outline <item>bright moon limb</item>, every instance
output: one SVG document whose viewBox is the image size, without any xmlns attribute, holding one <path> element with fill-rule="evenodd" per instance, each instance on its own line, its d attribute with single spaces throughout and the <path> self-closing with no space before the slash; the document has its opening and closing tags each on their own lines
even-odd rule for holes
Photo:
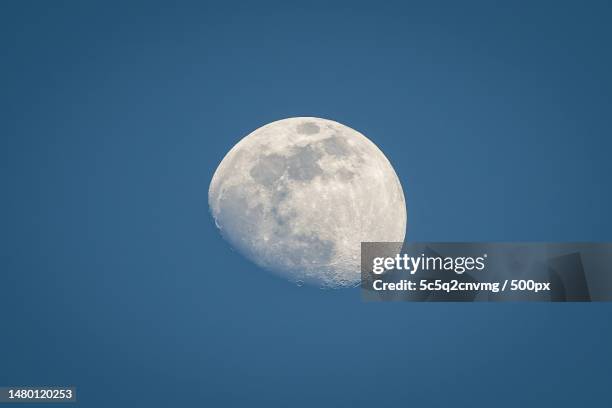
<svg viewBox="0 0 612 408">
<path fill-rule="evenodd" d="M 331 288 L 353 286 L 360 282 L 360 254 L 361 242 L 384 241 L 403 242 L 406 228 L 406 207 L 402 187 L 392 166 L 377 146 L 359 132 L 334 121 L 311 117 L 297 117 L 272 122 L 250 133 L 230 150 L 219 165 L 211 181 L 208 198 L 212 215 L 223 236 L 240 252 L 258 265 L 299 284 L 303 282 Z"/>
</svg>

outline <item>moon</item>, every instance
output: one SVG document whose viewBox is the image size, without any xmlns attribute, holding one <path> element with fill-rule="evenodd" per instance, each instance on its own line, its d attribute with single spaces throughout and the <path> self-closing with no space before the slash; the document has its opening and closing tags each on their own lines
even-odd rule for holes
<svg viewBox="0 0 612 408">
<path fill-rule="evenodd" d="M 257 129 L 238 142 L 226 155 L 214 173 L 209 189 L 208 199 L 211 213 L 223 237 L 239 252 L 258 265 L 298 284 L 307 283 L 326 288 L 355 287 L 360 281 L 360 258 L 361 242 L 381 241 L 404 242 L 407 218 L 404 194 L 399 180 L 392 166 L 380 149 L 366 137 L 352 128 L 331 120 L 312 117 L 294 117 L 273 122 Z"/>
</svg>

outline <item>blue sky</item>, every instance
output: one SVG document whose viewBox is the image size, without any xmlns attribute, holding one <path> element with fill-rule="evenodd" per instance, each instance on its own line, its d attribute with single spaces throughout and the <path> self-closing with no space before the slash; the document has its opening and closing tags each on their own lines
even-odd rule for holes
<svg viewBox="0 0 612 408">
<path fill-rule="evenodd" d="M 610 306 L 605 304 L 363 304 L 357 291 L 325 291 L 292 285 L 256 268 L 231 250 L 218 234 L 207 208 L 207 186 L 221 158 L 239 139 L 264 123 L 291 116 L 318 116 L 342 122 L 366 134 L 387 154 L 404 186 L 408 210 L 408 239 L 428 241 L 612 241 L 611 140 L 612 103 L 611 8 L 608 2 L 345 2 L 179 2 L 13 2 L 0 5 L 2 135 L 0 142 L 2 227 L 0 231 L 0 305 L 5 325 L 1 337 L 0 385 L 75 384 L 82 406 L 331 406 L 444 406 L 452 405 L 545 406 L 607 405 L 611 399 L 608 388 L 612 374 Z"/>
</svg>

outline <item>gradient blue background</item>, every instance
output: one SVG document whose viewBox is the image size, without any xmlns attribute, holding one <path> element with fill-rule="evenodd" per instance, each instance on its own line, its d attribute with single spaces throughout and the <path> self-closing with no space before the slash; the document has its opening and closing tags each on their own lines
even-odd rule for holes
<svg viewBox="0 0 612 408">
<path fill-rule="evenodd" d="M 344 2 L 229 2 L 207 3 L 5 1 L 0 4 L 0 75 L 1 87 L 0 186 L 0 385 L 72 384 L 78 387 L 81 407 L 335 407 L 456 406 L 541 407 L 612 406 L 612 308 L 610 304 L 363 304 L 358 290 L 326 291 L 293 285 L 260 270 L 234 253 L 218 234 L 207 208 L 207 187 L 218 162 L 241 137 L 267 122 L 291 116 L 319 116 L 340 121 L 368 135 L 390 158 L 404 186 L 409 214 L 408 238 L 413 240 L 612 241 L 611 137 L 612 121 L 612 9 L 609 2 Z"/>
</svg>

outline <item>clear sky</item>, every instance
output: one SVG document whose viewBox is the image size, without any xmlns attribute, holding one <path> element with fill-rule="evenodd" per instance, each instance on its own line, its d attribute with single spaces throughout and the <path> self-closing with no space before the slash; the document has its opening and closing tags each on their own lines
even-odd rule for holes
<svg viewBox="0 0 612 408">
<path fill-rule="evenodd" d="M 538 406 L 610 406 L 612 373 L 612 307 L 608 304 L 362 304 L 358 290 L 326 291 L 293 285 L 262 271 L 235 253 L 220 237 L 208 212 L 207 191 L 212 174 L 226 152 L 243 136 L 265 123 L 291 116 L 316 116 L 336 120 L 363 132 L 387 154 L 404 186 L 408 210 L 408 239 L 438 241 L 612 241 L 612 137 L 612 9 L 609 1 L 450 2 L 157 2 L 3 1 L 0 5 L 0 186 L 0 316 L 0 385 L 75 384 L 83 407 L 257 407 Z"/>
</svg>

